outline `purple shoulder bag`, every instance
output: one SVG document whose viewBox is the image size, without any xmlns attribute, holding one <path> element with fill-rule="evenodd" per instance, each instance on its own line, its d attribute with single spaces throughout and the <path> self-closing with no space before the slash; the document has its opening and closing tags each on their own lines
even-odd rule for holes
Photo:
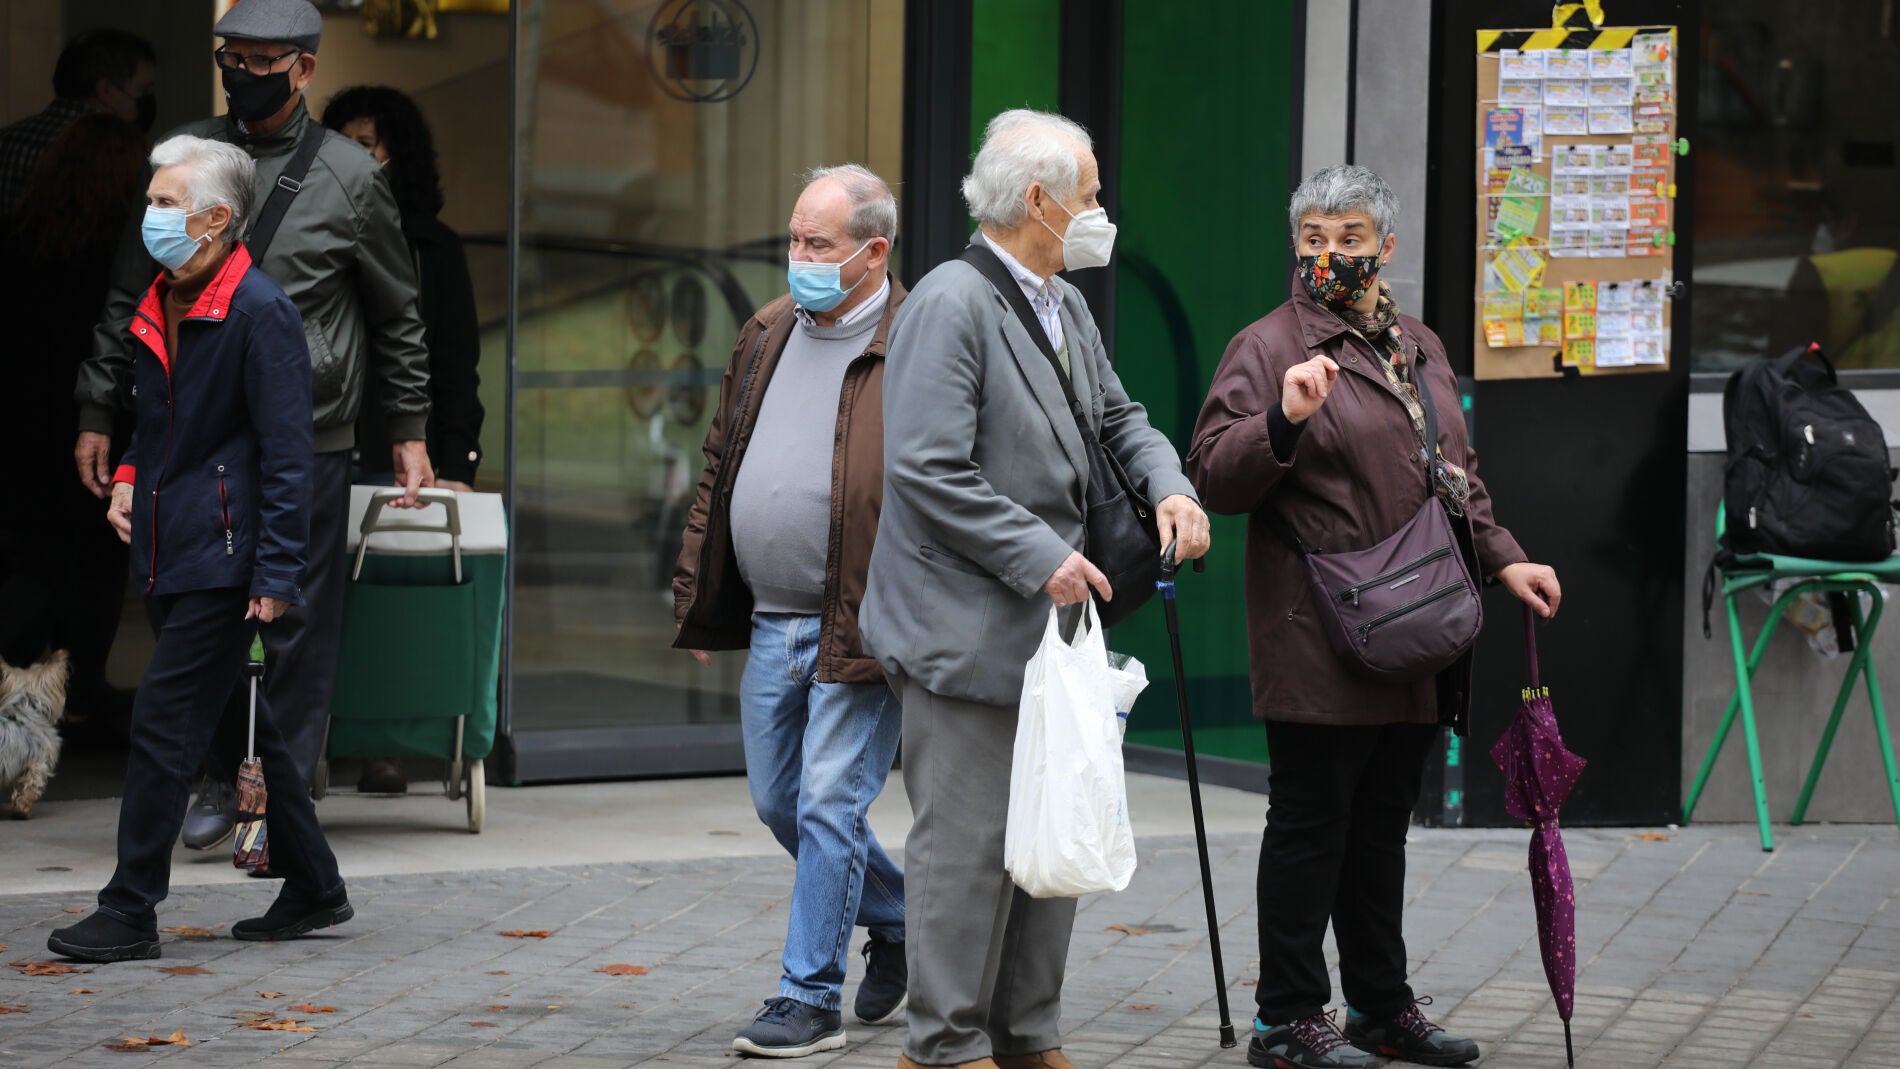
<svg viewBox="0 0 1900 1069">
<path fill-rule="evenodd" d="M 1389 537 L 1367 549 L 1333 553 L 1305 544 L 1282 516 L 1268 505 L 1267 517 L 1285 541 L 1300 555 L 1307 569 L 1317 616 L 1336 652 L 1355 673 L 1397 681 L 1430 677 L 1452 665 L 1474 645 L 1483 621 L 1478 592 L 1447 513 L 1433 488 L 1438 472 L 1436 412 L 1429 395 L 1424 368 L 1415 362 L 1414 375 L 1424 413 L 1431 454 L 1426 465 L 1427 499 L 1412 519 Z"/>
</svg>

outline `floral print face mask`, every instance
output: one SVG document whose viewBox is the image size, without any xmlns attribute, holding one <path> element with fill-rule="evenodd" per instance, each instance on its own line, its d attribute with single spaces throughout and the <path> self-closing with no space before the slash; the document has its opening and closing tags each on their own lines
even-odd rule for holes
<svg viewBox="0 0 1900 1069">
<path fill-rule="evenodd" d="M 1306 291 L 1314 301 L 1324 307 L 1343 309 L 1360 300 L 1374 285 L 1382 265 L 1378 253 L 1357 256 L 1331 252 L 1323 252 L 1316 255 L 1301 256 L 1298 260 L 1298 274 Z"/>
</svg>

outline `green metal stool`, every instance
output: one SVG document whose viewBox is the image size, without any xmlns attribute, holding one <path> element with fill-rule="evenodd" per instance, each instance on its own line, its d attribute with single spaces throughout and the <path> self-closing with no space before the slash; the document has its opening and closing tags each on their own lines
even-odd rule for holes
<svg viewBox="0 0 1900 1069">
<path fill-rule="evenodd" d="M 1807 593 L 1847 592 L 1856 647 L 1790 822 L 1800 826 L 1858 677 L 1864 675 L 1897 825 L 1900 821 L 1900 780 L 1871 652 L 1873 638 L 1885 606 L 1878 582 L 1900 583 L 1900 555 L 1881 562 L 1847 563 L 1766 554 L 1741 557 L 1722 570 L 1722 595 L 1738 683 L 1684 805 L 1681 823 L 1687 825 L 1740 708 L 1763 851 L 1774 850 L 1756 725 L 1751 681 L 1788 603 Z M 1746 654 L 1736 595 L 1783 579 L 1798 580 L 1776 600 L 1751 653 Z M 1863 615 L 1859 593 L 1871 594 L 1872 612 Z M 1717 538 L 1724 533 L 1724 509 L 1717 507 Z"/>
</svg>

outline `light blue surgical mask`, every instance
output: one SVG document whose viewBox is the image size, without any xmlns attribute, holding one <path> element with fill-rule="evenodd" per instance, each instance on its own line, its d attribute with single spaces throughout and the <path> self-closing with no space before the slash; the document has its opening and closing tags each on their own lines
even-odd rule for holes
<svg viewBox="0 0 1900 1069">
<path fill-rule="evenodd" d="M 869 276 L 869 271 L 850 289 L 842 288 L 840 279 L 841 267 L 863 253 L 871 242 L 867 241 L 845 261 L 837 263 L 792 260 L 788 262 L 788 282 L 791 294 L 797 305 L 810 312 L 824 313 L 835 308 Z"/>
<path fill-rule="evenodd" d="M 183 267 L 196 253 L 201 246 L 210 243 L 210 234 L 195 239 L 189 236 L 186 221 L 189 217 L 212 209 L 189 212 L 184 209 L 148 206 L 142 224 L 142 237 L 148 253 L 167 270 L 175 272 Z"/>
</svg>

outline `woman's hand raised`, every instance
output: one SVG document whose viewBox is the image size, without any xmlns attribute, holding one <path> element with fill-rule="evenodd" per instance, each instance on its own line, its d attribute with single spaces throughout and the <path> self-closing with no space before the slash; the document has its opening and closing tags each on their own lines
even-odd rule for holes
<svg viewBox="0 0 1900 1069">
<path fill-rule="evenodd" d="M 1327 399 L 1340 371 L 1338 364 L 1327 356 L 1318 355 L 1289 369 L 1285 375 L 1281 400 L 1282 408 L 1288 420 L 1295 424 L 1301 424 L 1317 412 Z"/>
</svg>

